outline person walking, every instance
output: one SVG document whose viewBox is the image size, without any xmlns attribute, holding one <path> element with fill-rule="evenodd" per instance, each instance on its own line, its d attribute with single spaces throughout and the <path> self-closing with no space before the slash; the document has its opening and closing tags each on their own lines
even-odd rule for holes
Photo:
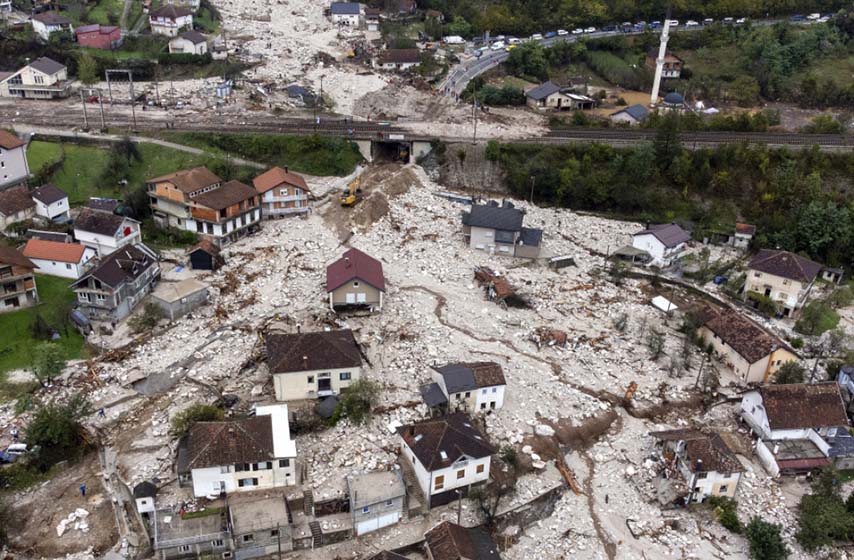
<svg viewBox="0 0 854 560">
<path fill-rule="evenodd" d="M 86 496 L 86 486 L 87 485 L 83 484 L 81 485 L 80 485 L 79 489 L 81 493 L 81 496 L 84 497 Z"/>
</svg>

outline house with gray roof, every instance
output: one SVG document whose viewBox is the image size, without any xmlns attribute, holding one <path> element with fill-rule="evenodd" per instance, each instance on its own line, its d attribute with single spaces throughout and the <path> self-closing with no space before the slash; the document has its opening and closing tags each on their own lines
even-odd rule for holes
<svg viewBox="0 0 854 560">
<path fill-rule="evenodd" d="M 471 413 L 488 412 L 502 408 L 504 400 L 506 381 L 501 366 L 494 362 L 461 362 L 432 367 L 432 382 L 422 387 L 421 394 L 429 408 L 446 411 L 463 411 Z"/>
<path fill-rule="evenodd" d="M 635 104 L 624 108 L 623 108 L 609 115 L 610 121 L 617 123 L 623 123 L 631 125 L 638 125 L 647 119 L 649 115 L 649 111 L 643 104 Z"/>
<path fill-rule="evenodd" d="M 74 32 L 71 21 L 55 12 L 49 11 L 37 14 L 32 17 L 31 22 L 33 30 L 37 35 L 45 41 L 48 41 L 51 34 L 57 32 L 61 32 L 65 31 L 70 33 Z"/>
<path fill-rule="evenodd" d="M 350 504 L 350 510 L 353 522 L 353 527 L 357 537 L 397 523 L 402 519 L 405 504 L 406 492 L 401 471 L 396 469 L 391 471 L 379 471 L 357 475 L 350 475 L 346 478 Z"/>
<path fill-rule="evenodd" d="M 329 12 L 333 23 L 345 26 L 358 27 L 361 22 L 361 5 L 356 2 L 335 2 L 330 5 Z"/>
<path fill-rule="evenodd" d="M 463 212 L 462 219 L 464 239 L 470 248 L 486 251 L 494 254 L 527 258 L 537 258 L 540 252 L 543 233 L 542 229 L 522 227 L 525 215 L 524 210 L 516 208 L 511 202 L 505 201 L 500 204 L 494 201 L 484 204 L 474 204 L 469 212 Z"/>
<path fill-rule="evenodd" d="M 0 97 L 12 97 L 30 99 L 46 99 L 65 98 L 70 94 L 71 82 L 68 78 L 66 66 L 47 57 L 40 57 L 17 71 L 6 73 L 0 73 Z"/>
<path fill-rule="evenodd" d="M 531 108 L 541 110 L 545 109 L 568 110 L 591 109 L 595 106 L 595 100 L 585 95 L 574 93 L 568 88 L 561 86 L 550 81 L 546 82 L 533 88 L 526 92 L 527 105 Z"/>
<path fill-rule="evenodd" d="M 691 238 L 690 233 L 676 224 L 656 224 L 634 234 L 632 246 L 637 249 L 647 252 L 652 258 L 651 264 L 658 266 L 669 266 L 679 258 L 685 250 Z"/>
</svg>

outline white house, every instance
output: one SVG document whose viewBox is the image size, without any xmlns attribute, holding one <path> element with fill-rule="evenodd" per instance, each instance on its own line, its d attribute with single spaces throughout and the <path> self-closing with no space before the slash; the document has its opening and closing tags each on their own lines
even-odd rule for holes
<svg viewBox="0 0 854 560">
<path fill-rule="evenodd" d="M 175 54 L 184 54 L 203 55 L 208 52 L 207 38 L 197 31 L 191 30 L 180 34 L 169 41 L 168 46 L 169 52 Z"/>
<path fill-rule="evenodd" d="M 31 194 L 32 198 L 36 205 L 35 211 L 36 215 L 41 217 L 50 222 L 64 223 L 68 221 L 70 217 L 69 211 L 70 209 L 68 196 L 60 189 L 52 184 L 47 184 L 34 189 Z"/>
<path fill-rule="evenodd" d="M 29 175 L 29 171 L 26 153 L 27 143 L 13 134 L 1 129 L 0 130 L 0 191 L 6 188 L 27 181 Z"/>
<path fill-rule="evenodd" d="M 493 362 L 475 362 L 473 363 L 454 363 L 432 368 L 432 375 L 433 383 L 445 399 L 440 399 L 439 407 L 452 411 L 459 411 L 471 413 L 486 412 L 497 410 L 503 407 L 506 383 L 501 366 Z M 435 392 L 432 386 L 422 390 L 426 400 L 428 392 Z M 431 402 L 427 406 L 436 407 L 437 403 Z"/>
<path fill-rule="evenodd" d="M 34 32 L 40 36 L 43 40 L 47 41 L 52 33 L 57 32 L 66 31 L 73 34 L 73 28 L 70 20 L 54 12 L 44 12 L 33 16 L 31 21 Z"/>
<path fill-rule="evenodd" d="M 95 210 L 84 208 L 74 221 L 74 236 L 77 241 L 95 250 L 98 256 L 108 255 L 124 246 L 136 244 L 141 242 L 140 222 L 127 217 Z"/>
<path fill-rule="evenodd" d="M 649 114 L 649 110 L 643 105 L 639 104 L 628 106 L 609 115 L 610 121 L 617 123 L 623 123 L 631 125 L 638 125 L 648 118 Z"/>
<path fill-rule="evenodd" d="M 29 258 L 36 266 L 39 273 L 74 279 L 78 279 L 85 272 L 87 263 L 97 255 L 93 249 L 77 243 L 66 243 L 36 239 L 29 239 L 22 253 Z"/>
<path fill-rule="evenodd" d="M 765 467 L 773 475 L 804 472 L 830 464 L 828 443 L 824 439 L 830 429 L 849 424 L 839 386 L 835 383 L 768 385 L 744 394 L 741 406 L 741 418 L 757 437 L 756 452 Z"/>
<path fill-rule="evenodd" d="M 296 443 L 290 436 L 287 404 L 258 406 L 253 417 L 237 420 L 213 422 L 201 422 L 194 424 L 185 440 L 179 445 L 178 462 L 179 483 L 192 484 L 194 497 L 216 496 L 231 493 L 296 485 Z"/>
<path fill-rule="evenodd" d="M 157 487 L 151 482 L 145 481 L 136 485 L 133 489 L 133 495 L 137 507 L 137 511 L 142 514 L 151 514 L 155 512 L 155 500 L 157 491 Z"/>
<path fill-rule="evenodd" d="M 353 2 L 333 2 L 330 7 L 330 12 L 333 23 L 340 25 L 355 27 L 359 26 L 361 22 L 361 7 L 359 3 Z"/>
<path fill-rule="evenodd" d="M 652 258 L 652 263 L 657 266 L 668 266 L 678 259 L 687 246 L 691 238 L 689 233 L 676 224 L 659 224 L 652 226 L 633 235 L 632 247 L 648 252 Z"/>
<path fill-rule="evenodd" d="M 492 448 L 467 414 L 454 413 L 440 419 L 429 420 L 398 428 L 402 444 L 402 461 L 412 469 L 429 507 L 443 505 L 466 495 L 472 486 L 484 483 L 489 479 Z"/>
<path fill-rule="evenodd" d="M 361 353 L 351 330 L 340 330 L 293 334 L 273 333 L 267 337 L 267 361 L 269 370 L 273 378 L 276 399 L 280 401 L 312 399 L 339 394 L 360 377 L 362 364 Z"/>
<path fill-rule="evenodd" d="M 679 493 L 680 499 L 684 499 L 684 503 L 701 502 L 712 496 L 733 498 L 737 490 L 741 474 L 744 470 L 740 462 L 721 436 L 716 433 L 707 434 L 691 429 L 678 429 L 651 433 L 661 446 L 662 477 L 669 480 L 678 479 L 683 483 L 684 492 Z"/>
<path fill-rule="evenodd" d="M 792 316 L 805 304 L 816 279 L 822 268 L 820 264 L 795 254 L 786 251 L 761 249 L 749 264 L 744 290 L 745 297 L 750 300 L 754 294 L 766 297 L 775 303 L 783 316 Z"/>
<path fill-rule="evenodd" d="M 261 203 L 262 215 L 264 219 L 275 218 L 291 215 L 300 215 L 310 211 L 309 199 L 310 191 L 304 179 L 301 175 L 292 172 L 287 168 L 274 167 L 253 179 L 253 185 L 261 196 Z"/>
<path fill-rule="evenodd" d="M 30 99 L 44 99 L 63 98 L 69 95 L 72 83 L 68 80 L 67 67 L 47 57 L 41 57 L 16 72 L 0 73 L 0 97 L 14 97 Z"/>
<path fill-rule="evenodd" d="M 374 67 L 385 70 L 396 71 L 398 70 L 403 71 L 409 70 L 421 64 L 421 52 L 416 48 L 412 49 L 388 49 L 380 52 L 374 60 Z"/>
<path fill-rule="evenodd" d="M 149 22 L 152 33 L 172 37 L 176 37 L 183 30 L 193 28 L 193 17 L 192 12 L 188 7 L 166 4 L 149 13 Z"/>
<path fill-rule="evenodd" d="M 756 232 L 756 226 L 751 224 L 741 223 L 736 223 L 735 226 L 734 236 L 732 238 L 731 242 L 734 247 L 744 249 L 748 248 Z"/>
</svg>

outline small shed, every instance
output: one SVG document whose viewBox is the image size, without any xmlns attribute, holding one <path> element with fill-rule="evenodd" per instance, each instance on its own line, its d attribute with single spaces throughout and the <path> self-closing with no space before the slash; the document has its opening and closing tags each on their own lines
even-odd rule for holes
<svg viewBox="0 0 854 560">
<path fill-rule="evenodd" d="M 136 502 L 138 512 L 142 514 L 154 513 L 155 509 L 155 499 L 157 491 L 157 487 L 150 481 L 145 481 L 136 485 L 133 489 L 133 496 Z"/>
<path fill-rule="evenodd" d="M 190 312 L 208 301 L 208 284 L 195 279 L 190 278 L 176 282 L 162 281 L 151 293 L 152 302 L 162 309 L 165 317 L 174 320 Z"/>
<path fill-rule="evenodd" d="M 188 254 L 191 268 L 195 270 L 206 270 L 215 271 L 225 264 L 225 260 L 221 255 L 221 251 L 213 242 L 208 239 L 204 239 L 190 250 Z"/>
</svg>

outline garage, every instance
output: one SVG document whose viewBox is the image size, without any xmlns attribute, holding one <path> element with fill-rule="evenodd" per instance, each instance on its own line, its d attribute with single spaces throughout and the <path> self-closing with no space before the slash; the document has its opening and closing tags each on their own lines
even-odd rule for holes
<svg viewBox="0 0 854 560">
<path fill-rule="evenodd" d="M 395 511 L 370 519 L 359 522 L 356 526 L 356 531 L 357 535 L 362 535 L 397 523 L 400 519 L 400 512 Z"/>
</svg>

